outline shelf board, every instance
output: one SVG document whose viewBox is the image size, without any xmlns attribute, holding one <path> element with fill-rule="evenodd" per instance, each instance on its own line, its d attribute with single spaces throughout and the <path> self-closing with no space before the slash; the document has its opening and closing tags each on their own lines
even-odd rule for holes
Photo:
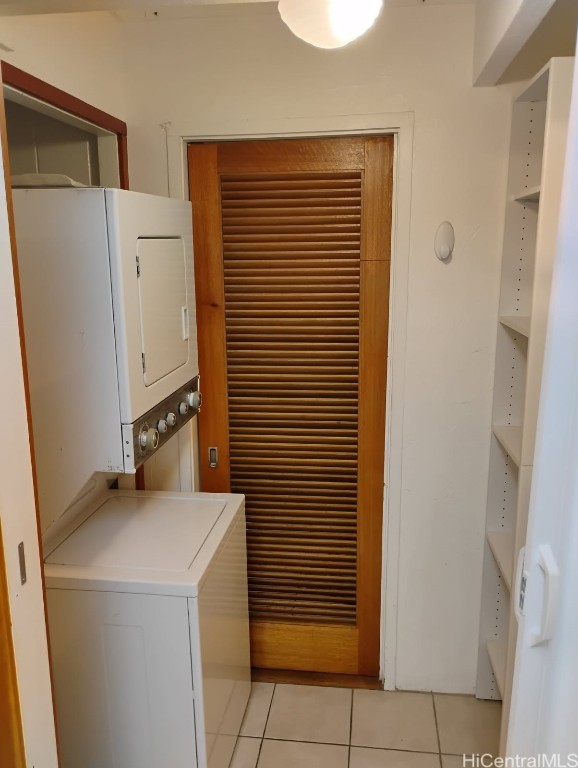
<svg viewBox="0 0 578 768">
<path fill-rule="evenodd" d="M 507 426 L 493 425 L 493 432 L 505 451 L 511 458 L 519 468 L 521 462 L 522 442 L 522 427 L 514 426 Z"/>
<path fill-rule="evenodd" d="M 514 200 L 521 203 L 534 202 L 539 202 L 540 198 L 540 185 L 538 185 L 533 187 L 529 188 L 514 196 Z"/>
<path fill-rule="evenodd" d="M 553 64 L 550 60 L 528 83 L 524 84 L 523 89 L 516 99 L 517 102 L 527 102 L 546 101 L 548 96 L 550 72 Z"/>
<path fill-rule="evenodd" d="M 511 329 L 528 338 L 530 333 L 530 326 L 531 318 L 528 316 L 517 315 L 511 316 L 504 316 L 499 316 L 499 321 L 502 325 Z"/>
<path fill-rule="evenodd" d="M 511 590 L 513 576 L 514 558 L 514 534 L 501 531 L 493 531 L 487 533 L 487 537 L 491 550 L 508 590 Z"/>
<path fill-rule="evenodd" d="M 495 640 L 491 640 L 487 642 L 486 646 L 490 661 L 496 680 L 500 694 L 503 699 L 505 689 L 507 657 L 507 643 Z"/>
</svg>

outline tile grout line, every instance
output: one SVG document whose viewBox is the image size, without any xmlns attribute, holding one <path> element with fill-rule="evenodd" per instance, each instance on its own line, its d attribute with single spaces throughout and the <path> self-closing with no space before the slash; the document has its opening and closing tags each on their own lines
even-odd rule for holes
<svg viewBox="0 0 578 768">
<path fill-rule="evenodd" d="M 273 690 L 265 722 L 261 739 L 256 763 L 254 768 L 257 768 L 260 760 L 266 730 L 272 707 L 276 689 L 277 684 L 275 682 L 273 685 Z"/>
<path fill-rule="evenodd" d="M 422 750 L 415 750 L 399 748 L 383 747 L 379 747 L 368 745 L 357 744 L 350 746 L 378 752 L 399 752 L 410 755 L 439 755 L 439 752 L 434 752 Z M 297 739 L 274 737 L 269 736 L 264 740 L 294 744 L 302 744 L 328 746 L 347 747 L 347 743 L 339 742 L 316 741 Z M 461 756 L 461 754 L 454 755 L 454 753 L 443 753 L 452 756 Z M 245 738 L 261 739 L 264 737 L 246 737 Z"/>
<path fill-rule="evenodd" d="M 354 697 L 354 690 L 352 687 L 351 692 L 351 700 L 350 715 L 349 734 L 348 753 L 348 757 L 347 764 L 348 768 L 351 768 L 351 752 L 352 730 L 353 709 Z"/>
<path fill-rule="evenodd" d="M 443 768 L 442 760 L 441 745 L 441 741 L 439 729 L 439 725 L 435 700 L 435 695 L 433 690 L 431 694 L 432 698 L 432 702 L 436 729 L 436 733 L 438 745 L 438 752 L 439 756 L 440 768 Z"/>
</svg>

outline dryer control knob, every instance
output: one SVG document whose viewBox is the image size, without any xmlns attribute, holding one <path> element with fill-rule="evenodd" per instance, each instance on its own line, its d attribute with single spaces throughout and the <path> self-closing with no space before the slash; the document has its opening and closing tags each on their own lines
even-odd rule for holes
<svg viewBox="0 0 578 768">
<path fill-rule="evenodd" d="M 186 400 L 189 406 L 197 411 L 201 407 L 202 401 L 202 396 L 201 392 L 197 391 L 189 391 L 186 396 Z"/>
<path fill-rule="evenodd" d="M 168 413 L 165 419 L 166 423 L 169 427 L 174 427 L 176 424 L 177 419 L 175 414 L 171 412 L 172 413 Z"/>
<path fill-rule="evenodd" d="M 189 407 L 188 403 L 184 401 L 179 404 L 178 410 L 180 415 L 185 415 L 188 413 Z"/>
<path fill-rule="evenodd" d="M 141 447 L 145 450 L 153 450 L 157 448 L 159 443 L 159 431 L 155 428 L 150 428 L 145 426 L 141 430 L 139 436 L 139 440 Z"/>
<path fill-rule="evenodd" d="M 157 424 L 157 428 L 159 432 L 163 434 L 167 432 L 168 430 L 168 424 L 166 419 L 160 419 Z"/>
</svg>

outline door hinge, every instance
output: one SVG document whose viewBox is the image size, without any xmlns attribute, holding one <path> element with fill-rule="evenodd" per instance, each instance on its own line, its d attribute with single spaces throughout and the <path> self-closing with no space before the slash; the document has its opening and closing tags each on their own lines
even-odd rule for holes
<svg viewBox="0 0 578 768">
<path fill-rule="evenodd" d="M 143 373 L 146 373 L 146 365 L 145 354 L 143 351 L 142 356 L 142 367 Z"/>
<path fill-rule="evenodd" d="M 136 264 L 137 278 L 140 278 L 141 273 L 140 264 L 140 259 L 138 255 L 136 257 Z"/>
</svg>

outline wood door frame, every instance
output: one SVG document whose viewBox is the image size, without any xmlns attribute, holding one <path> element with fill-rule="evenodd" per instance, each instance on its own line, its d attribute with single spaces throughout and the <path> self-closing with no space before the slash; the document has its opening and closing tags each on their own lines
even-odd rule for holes
<svg viewBox="0 0 578 768">
<path fill-rule="evenodd" d="M 129 190 L 128 143 L 127 139 L 128 133 L 127 123 L 104 111 L 18 68 L 2 59 L 1 64 L 1 83 L 20 91 L 64 112 L 68 113 L 87 121 L 98 127 L 117 135 L 118 160 L 119 164 L 119 184 L 121 189 Z M 144 466 L 140 466 L 136 474 L 136 490 L 145 490 Z"/>
<path fill-rule="evenodd" d="M 387 404 L 385 481 L 382 552 L 382 594 L 380 656 L 380 675 L 386 690 L 396 689 L 397 621 L 397 601 L 399 574 L 399 541 L 401 516 L 405 357 L 407 321 L 414 121 L 414 112 L 400 112 L 347 116 L 290 118 L 278 120 L 239 120 L 228 123 L 212 119 L 206 122 L 176 123 L 167 126 L 167 143 L 169 195 L 178 199 L 189 199 L 187 145 L 194 142 L 244 141 L 271 138 L 286 139 L 393 134 L 395 139 L 394 158 L 394 176 L 389 347 L 387 382 Z"/>
<path fill-rule="evenodd" d="M 1 64 L 2 84 L 16 89 L 63 111 L 71 114 L 117 135 L 120 188 L 129 189 L 128 157 L 127 140 L 127 126 L 125 122 L 38 78 L 26 72 L 3 60 Z"/>
<path fill-rule="evenodd" d="M 0 761 L 8 768 L 25 768 L 25 759 L 24 740 L 15 660 L 11 627 L 11 619 L 2 530 L 0 524 L 0 689 L 3 693 L 0 697 Z"/>
<path fill-rule="evenodd" d="M 120 184 L 122 189 L 128 189 L 129 182 L 128 173 L 127 125 L 122 121 L 2 60 L 0 64 L 0 89 L 5 85 L 15 88 L 59 109 L 89 121 L 99 127 L 117 134 Z M 13 207 L 10 180 L 10 172 L 4 98 L 2 90 L 2 100 L 0 104 L 0 134 L 4 164 L 4 179 L 6 190 L 6 202 L 11 244 L 18 320 L 29 438 L 32 476 L 34 489 L 39 550 L 41 554 L 41 586 L 44 597 L 44 616 L 48 645 L 48 653 L 52 688 L 53 708 L 55 713 L 54 693 L 46 601 L 46 590 L 42 560 L 42 543 L 39 513 L 37 479 L 31 415 L 30 392 L 23 325 L 23 316 L 18 267 Z M 12 717 L 9 724 L 14 751 L 14 768 L 24 767 L 24 740 L 15 666 L 12 673 L 9 663 L 16 661 L 7 646 L 6 653 L 0 655 L 0 664 L 6 664 L 6 681 L 11 685 L 6 691 Z M 3 548 L 0 552 L 0 633 L 4 625 L 11 628 L 10 609 L 6 584 L 1 572 L 4 565 Z M 140 483 L 143 483 L 144 473 L 141 473 Z M 0 548 L 4 545 L 0 536 Z"/>
</svg>

